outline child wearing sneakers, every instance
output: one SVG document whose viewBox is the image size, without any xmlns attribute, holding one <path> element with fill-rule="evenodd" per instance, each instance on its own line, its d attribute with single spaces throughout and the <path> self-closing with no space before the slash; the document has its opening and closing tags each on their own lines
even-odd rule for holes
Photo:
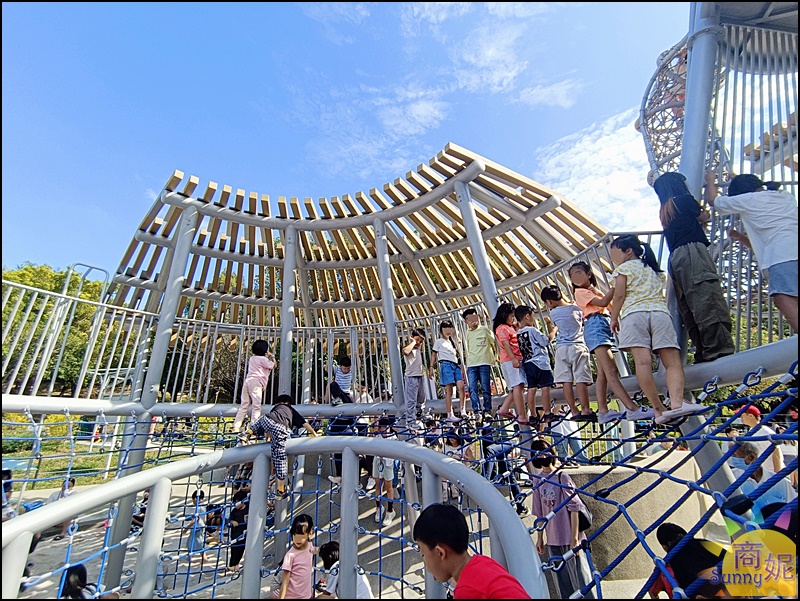
<svg viewBox="0 0 800 601">
<path fill-rule="evenodd" d="M 635 235 L 622 235 L 611 242 L 610 257 L 616 267 L 612 274 L 615 284 L 611 314 L 611 330 L 618 333 L 620 349 L 631 351 L 634 358 L 638 383 L 655 410 L 656 422 L 660 424 L 704 410 L 704 406 L 683 400 L 685 378 L 676 334 L 664 295 L 665 277 L 649 245 L 640 241 Z M 670 411 L 661 402 L 652 371 L 652 352 L 658 355 L 666 371 L 666 380 L 669 396 L 672 402 Z"/>
<path fill-rule="evenodd" d="M 378 496 L 376 500 L 377 510 L 375 517 L 376 522 L 385 526 L 390 526 L 397 514 L 393 511 L 394 490 L 393 481 L 395 477 L 395 463 L 393 458 L 386 458 L 375 456 L 373 460 L 372 475 L 376 482 L 376 492 Z M 398 440 L 391 429 L 392 417 L 380 417 L 377 423 L 377 436 L 392 440 Z M 382 482 L 385 496 L 387 500 L 387 507 L 384 513 L 380 496 Z"/>
<path fill-rule="evenodd" d="M 248 361 L 248 367 L 241 395 L 241 404 L 236 414 L 233 427 L 234 432 L 238 433 L 248 413 L 248 408 L 252 407 L 250 419 L 251 423 L 257 421 L 261 415 L 261 405 L 264 391 L 267 385 L 270 374 L 276 364 L 274 357 L 269 351 L 268 343 L 263 340 L 256 340 L 251 347 L 252 354 Z"/>
<path fill-rule="evenodd" d="M 599 292 L 595 275 L 587 262 L 579 261 L 570 266 L 568 272 L 573 288 L 573 292 L 576 303 L 581 309 L 584 317 L 584 340 L 590 353 L 594 354 L 597 368 L 597 376 L 595 386 L 598 405 L 598 422 L 602 424 L 621 418 L 634 421 L 654 418 L 654 413 L 652 409 L 639 406 L 632 399 L 622 384 L 612 353 L 616 345 L 610 325 L 611 318 L 607 308 L 611 301 L 614 291 L 613 287 L 604 295 Z M 626 408 L 625 413 L 608 409 L 607 393 L 609 386 Z"/>
<path fill-rule="evenodd" d="M 453 387 L 456 386 L 460 405 L 460 412 L 462 417 L 466 415 L 466 404 L 464 378 L 462 372 L 462 367 L 453 337 L 456 329 L 451 321 L 443 321 L 440 325 L 440 336 L 434 344 L 431 354 L 429 372 L 429 379 L 434 377 L 434 368 L 438 363 L 440 379 L 440 384 L 444 389 L 444 396 L 447 414 L 447 421 L 456 422 L 462 421 L 454 415 L 452 405 Z"/>
<path fill-rule="evenodd" d="M 538 388 L 542 390 L 542 401 L 544 412 L 543 421 L 548 422 L 554 420 L 550 396 L 550 386 L 554 383 L 554 379 L 546 346 L 554 339 L 556 328 L 549 322 L 548 332 L 546 336 L 533 325 L 533 313 L 531 307 L 522 305 L 515 308 L 515 316 L 519 325 L 517 336 L 519 347 L 523 357 L 523 369 L 527 382 L 527 407 L 532 416 L 537 416 L 535 400 Z"/>
<path fill-rule="evenodd" d="M 556 352 L 554 378 L 556 383 L 561 383 L 565 399 L 569 406 L 575 421 L 596 421 L 597 415 L 590 410 L 588 386 L 594 383 L 589 363 L 589 350 L 584 341 L 584 327 L 582 311 L 576 304 L 567 302 L 557 286 L 548 286 L 541 289 L 540 296 L 550 311 L 550 317 L 557 331 L 556 338 Z M 573 382 L 576 386 L 580 411 L 576 405 Z"/>
<path fill-rule="evenodd" d="M 513 402 L 517 414 L 516 419 L 520 424 L 527 425 L 529 422 L 527 418 L 527 409 L 525 405 L 524 393 L 525 377 L 522 368 L 522 354 L 520 350 L 517 334 L 517 323 L 512 303 L 500 303 L 493 321 L 493 327 L 500 352 L 499 357 L 501 369 L 508 388 L 511 391 L 498 410 L 497 415 L 503 418 L 511 419 L 515 416 L 508 411 Z"/>
<path fill-rule="evenodd" d="M 277 397 L 274 405 L 269 413 L 250 425 L 239 437 L 238 445 L 246 444 L 249 437 L 254 435 L 259 438 L 269 435 L 271 442 L 271 456 L 277 482 L 277 493 L 280 498 L 286 495 L 285 485 L 288 471 L 288 459 L 286 453 L 286 441 L 291 435 L 292 428 L 304 428 L 310 436 L 317 436 L 316 432 L 309 422 L 292 407 L 292 399 L 290 395 L 282 394 Z"/>
</svg>

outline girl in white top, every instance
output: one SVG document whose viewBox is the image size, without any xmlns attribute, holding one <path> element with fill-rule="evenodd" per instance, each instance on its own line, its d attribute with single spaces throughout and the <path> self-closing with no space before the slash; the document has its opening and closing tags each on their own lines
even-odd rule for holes
<svg viewBox="0 0 800 601">
<path fill-rule="evenodd" d="M 685 378 L 676 334 L 664 295 L 665 277 L 649 245 L 641 242 L 635 235 L 623 235 L 613 240 L 610 250 L 610 258 L 617 267 L 611 275 L 615 279 L 613 302 L 611 312 L 611 330 L 618 333 L 620 349 L 631 351 L 634 358 L 638 383 L 655 410 L 656 423 L 665 423 L 676 418 L 702 411 L 704 406 L 683 400 Z M 652 371 L 652 352 L 657 353 L 666 371 L 666 381 L 672 408 L 668 410 L 661 401 Z"/>
</svg>

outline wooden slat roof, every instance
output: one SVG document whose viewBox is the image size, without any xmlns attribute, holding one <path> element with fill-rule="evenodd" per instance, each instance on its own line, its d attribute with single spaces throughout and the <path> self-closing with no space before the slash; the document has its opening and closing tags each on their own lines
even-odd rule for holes
<svg viewBox="0 0 800 601">
<path fill-rule="evenodd" d="M 296 310 L 299 326 L 310 313 L 314 325 L 331 327 L 383 321 L 374 221 L 379 218 L 385 225 L 397 319 L 423 318 L 484 300 L 453 183 L 457 180 L 466 183 L 499 293 L 562 261 L 568 261 L 608 231 L 553 190 L 451 142 L 426 165 L 371 191 L 327 198 L 279 197 L 273 204 L 269 195 L 211 182 L 202 187 L 199 178 L 175 170 L 139 226 L 120 263 L 108 298 L 117 305 L 157 310 L 165 289 L 181 213 L 190 204 L 199 210 L 199 220 L 186 268 L 183 308 L 204 319 L 229 323 L 279 324 L 286 229 L 292 225 L 297 231 Z"/>
</svg>

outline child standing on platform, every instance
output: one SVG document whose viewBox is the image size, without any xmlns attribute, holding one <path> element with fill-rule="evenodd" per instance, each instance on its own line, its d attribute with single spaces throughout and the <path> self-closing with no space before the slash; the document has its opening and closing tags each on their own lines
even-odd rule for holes
<svg viewBox="0 0 800 601">
<path fill-rule="evenodd" d="M 404 379 L 405 399 L 405 426 L 413 434 L 422 429 L 416 418 L 417 409 L 421 407 L 425 400 L 425 386 L 423 370 L 424 359 L 422 350 L 425 342 L 425 333 L 418 329 L 414 329 L 411 333 L 411 340 L 402 349 L 405 360 L 405 375 Z"/>
<path fill-rule="evenodd" d="M 276 364 L 274 357 L 269 351 L 268 343 L 263 340 L 256 340 L 251 347 L 252 354 L 248 362 L 248 368 L 241 394 L 241 405 L 235 416 L 233 428 L 238 433 L 248 412 L 248 408 L 252 406 L 250 419 L 251 423 L 259 419 L 261 415 L 261 405 L 264 392 L 271 372 Z"/>
<path fill-rule="evenodd" d="M 541 389 L 544 413 L 543 420 L 550 423 L 555 417 L 552 412 L 550 389 L 554 382 L 553 374 L 550 363 L 547 347 L 554 337 L 556 331 L 552 324 L 549 324 L 548 335 L 544 334 L 533 325 L 533 315 L 532 308 L 528 306 L 517 306 L 515 310 L 515 316 L 519 325 L 517 333 L 519 345 L 523 358 L 523 368 L 527 382 L 527 404 L 528 410 L 532 416 L 537 417 L 536 402 L 537 389 Z"/>
<path fill-rule="evenodd" d="M 462 417 L 466 415 L 466 408 L 465 389 L 461 364 L 453 338 L 455 331 L 453 323 L 449 321 L 443 321 L 440 325 L 440 337 L 436 341 L 432 350 L 430 362 L 429 379 L 434 377 L 434 365 L 439 365 L 440 385 L 444 388 L 445 402 L 447 414 L 447 421 L 454 422 L 462 421 L 453 414 L 452 402 L 453 388 L 455 384 L 460 404 L 460 413 Z"/>
<path fill-rule="evenodd" d="M 561 383 L 565 399 L 569 406 L 575 421 L 596 421 L 596 414 L 590 409 L 588 388 L 593 382 L 589 361 L 589 351 L 584 340 L 584 329 L 582 312 L 576 304 L 567 302 L 557 286 L 547 286 L 540 291 L 540 296 L 550 311 L 550 318 L 557 329 L 554 377 L 556 383 Z M 576 407 L 573 383 L 575 384 L 580 410 Z"/>
<path fill-rule="evenodd" d="M 496 363 L 494 337 L 490 329 L 481 323 L 475 308 L 468 308 L 461 314 L 467 326 L 465 335 L 467 352 L 467 370 L 469 393 L 474 413 L 481 411 L 481 400 L 479 396 L 479 386 L 483 399 L 483 413 L 491 413 L 492 407 L 491 380 L 491 366 Z"/>
<path fill-rule="evenodd" d="M 527 417 L 527 411 L 524 398 L 525 377 L 522 368 L 522 361 L 523 357 L 519 347 L 517 332 L 517 323 L 512 303 L 501 303 L 493 321 L 493 327 L 500 352 L 500 361 L 501 369 L 510 393 L 499 409 L 497 415 L 501 417 L 510 419 L 514 417 L 509 410 L 512 402 L 516 411 L 518 423 L 525 425 L 529 423 Z"/>
<path fill-rule="evenodd" d="M 607 308 L 611 301 L 614 291 L 612 286 L 604 296 L 597 287 L 597 280 L 588 263 L 580 261 L 573 264 L 568 271 L 572 284 L 576 303 L 582 311 L 585 322 L 584 327 L 584 340 L 590 352 L 595 354 L 597 373 L 595 388 L 598 405 L 598 423 L 605 423 L 621 418 L 628 420 L 652 419 L 655 415 L 652 409 L 639 406 L 632 399 L 623 385 L 612 353 L 616 345 L 611 328 L 611 318 Z M 607 393 L 609 386 L 625 406 L 626 412 L 608 410 Z"/>
<path fill-rule="evenodd" d="M 286 494 L 285 485 L 288 469 L 288 461 L 285 448 L 286 442 L 291 435 L 292 428 L 303 427 L 310 436 L 316 436 L 316 430 L 291 406 L 292 400 L 286 393 L 278 396 L 272 409 L 268 415 L 263 416 L 256 422 L 251 424 L 245 432 L 239 435 L 239 445 L 244 444 L 250 436 L 254 435 L 260 438 L 269 435 L 271 442 L 271 455 L 277 481 L 277 493 L 280 498 Z"/>
<path fill-rule="evenodd" d="M 655 410 L 656 423 L 665 423 L 675 418 L 695 413 L 704 409 L 703 405 L 683 400 L 685 378 L 676 334 L 664 295 L 665 277 L 649 245 L 640 241 L 635 235 L 623 235 L 611 242 L 610 257 L 617 267 L 612 274 L 615 282 L 611 318 L 611 330 L 618 333 L 620 349 L 630 350 L 634 358 L 638 383 Z M 666 382 L 672 405 L 669 411 L 661 402 L 652 371 L 652 352 L 658 355 L 666 371 Z"/>
</svg>

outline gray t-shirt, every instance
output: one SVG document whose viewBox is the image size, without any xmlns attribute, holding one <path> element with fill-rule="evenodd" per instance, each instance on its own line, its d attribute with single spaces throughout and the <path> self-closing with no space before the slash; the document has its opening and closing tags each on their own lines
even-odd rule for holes
<svg viewBox="0 0 800 601">
<path fill-rule="evenodd" d="M 423 376 L 423 354 L 419 348 L 413 348 L 410 353 L 404 355 L 405 357 L 406 365 L 405 376 Z"/>
<path fill-rule="evenodd" d="M 550 310 L 550 316 L 553 323 L 558 329 L 556 336 L 556 345 L 577 344 L 585 344 L 583 334 L 584 324 L 581 310 L 575 303 L 556 307 Z"/>
</svg>

